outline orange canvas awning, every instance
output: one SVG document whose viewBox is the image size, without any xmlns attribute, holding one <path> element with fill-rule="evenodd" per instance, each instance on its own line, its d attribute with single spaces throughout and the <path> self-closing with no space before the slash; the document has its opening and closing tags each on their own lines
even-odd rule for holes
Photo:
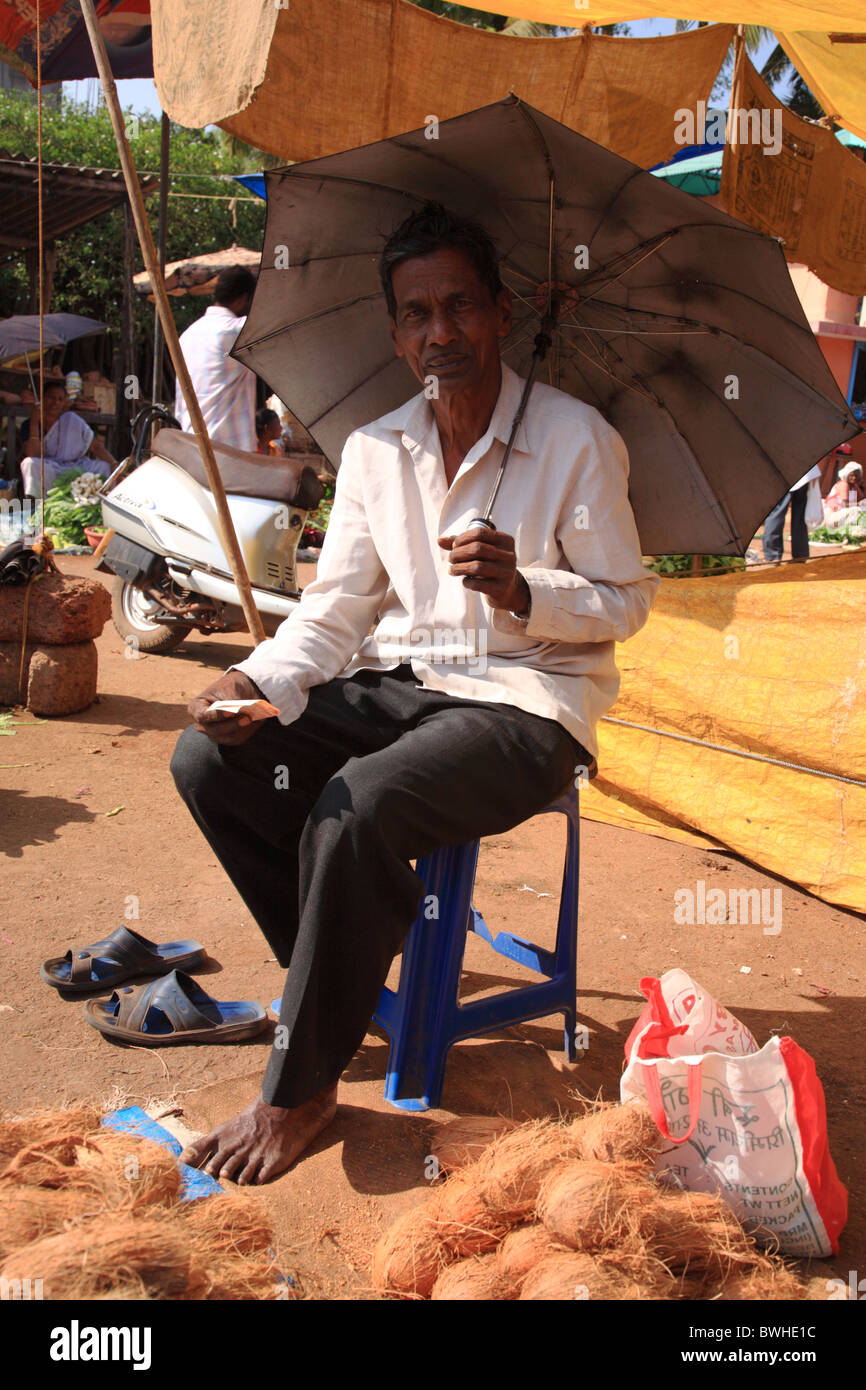
<svg viewBox="0 0 866 1390">
<path fill-rule="evenodd" d="M 199 126 L 214 122 L 246 142 L 288 160 L 304 160 L 362 145 L 471 110 L 507 96 L 509 90 L 568 126 L 646 168 L 676 153 L 674 110 L 707 98 L 732 38 L 732 28 L 718 25 L 682 35 L 641 40 L 579 35 L 571 38 L 520 38 L 474 29 L 428 13 L 403 0 L 319 0 L 316 6 L 276 8 L 271 0 L 212 0 L 201 8 L 153 0 L 152 11 L 155 78 L 163 108 L 182 125 Z"/>
</svg>

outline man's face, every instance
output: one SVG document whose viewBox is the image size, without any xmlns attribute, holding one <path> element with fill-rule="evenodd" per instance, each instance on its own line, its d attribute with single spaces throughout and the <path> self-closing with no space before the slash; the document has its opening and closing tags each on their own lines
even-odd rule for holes
<svg viewBox="0 0 866 1390">
<path fill-rule="evenodd" d="M 438 396 L 471 392 L 482 384 L 497 378 L 500 342 L 511 329 L 511 295 L 505 288 L 493 299 L 465 253 L 455 248 L 445 248 L 400 262 L 392 271 L 392 285 L 396 302 L 396 315 L 390 326 L 397 355 L 404 358 L 421 383 L 430 377 L 438 378 Z"/>
</svg>

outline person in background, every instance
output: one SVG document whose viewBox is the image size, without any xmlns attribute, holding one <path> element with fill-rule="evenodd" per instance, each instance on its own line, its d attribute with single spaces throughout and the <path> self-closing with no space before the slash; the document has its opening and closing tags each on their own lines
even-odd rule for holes
<svg viewBox="0 0 866 1390">
<path fill-rule="evenodd" d="M 274 410 L 264 407 L 258 411 L 255 418 L 258 452 L 263 454 L 283 456 L 283 450 L 281 446 L 282 428 L 279 418 Z"/>
<path fill-rule="evenodd" d="M 860 506 L 866 498 L 861 465 L 855 461 L 851 461 L 840 469 L 839 477 L 825 500 L 827 510 L 833 512 L 847 508 Z"/>
<path fill-rule="evenodd" d="M 808 532 L 805 518 L 808 498 L 809 484 L 821 477 L 820 465 L 816 464 L 793 485 L 766 518 L 763 531 L 763 550 L 765 563 L 780 563 L 783 556 L 783 542 L 785 520 L 789 504 L 791 508 L 791 548 L 792 560 L 807 560 L 810 556 Z"/>
<path fill-rule="evenodd" d="M 242 328 L 252 300 L 256 282 L 251 272 L 244 267 L 227 267 L 218 276 L 214 292 L 214 304 L 180 336 L 180 344 L 202 412 L 207 430 L 212 442 L 231 446 L 252 453 L 257 453 L 255 413 L 256 376 L 247 367 L 228 356 Z M 176 392 L 175 414 L 184 431 L 192 433 L 190 418 L 178 384 Z"/>
<path fill-rule="evenodd" d="M 44 440 L 44 476 L 46 493 L 52 486 L 61 472 L 74 467 L 106 477 L 116 468 L 117 462 L 102 444 L 89 425 L 70 409 L 64 380 L 46 382 L 43 388 Z M 24 390 L 22 400 L 31 404 L 28 433 L 23 442 L 25 453 L 20 465 L 24 496 L 37 498 L 42 495 L 40 454 L 42 450 L 39 407 L 30 391 Z"/>
</svg>

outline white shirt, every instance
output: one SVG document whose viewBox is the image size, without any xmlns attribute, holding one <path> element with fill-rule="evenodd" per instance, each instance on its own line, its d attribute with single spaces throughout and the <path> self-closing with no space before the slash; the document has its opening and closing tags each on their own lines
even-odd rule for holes
<svg viewBox="0 0 866 1390">
<path fill-rule="evenodd" d="M 201 408 L 207 430 L 212 441 L 228 445 L 253 453 L 257 451 L 255 427 L 255 374 L 228 355 L 245 323 L 245 317 L 237 317 L 222 305 L 210 305 L 202 317 L 192 324 L 180 337 L 180 344 Z M 192 432 L 191 422 L 178 385 L 176 392 L 175 414 L 184 431 Z"/>
<path fill-rule="evenodd" d="M 820 466 L 816 464 L 796 482 L 788 489 L 792 492 L 800 488 L 811 481 L 820 479 L 822 475 Z"/>
<path fill-rule="evenodd" d="M 526 622 L 490 606 L 484 595 L 464 588 L 461 577 L 449 575 L 449 554 L 437 545 L 437 536 L 459 534 L 484 510 L 524 383 L 503 363 L 500 393 L 487 432 L 468 452 L 449 488 L 432 407 L 422 392 L 400 408 L 350 435 L 343 453 L 330 521 L 314 580 L 276 634 L 238 665 L 279 709 L 281 722 L 288 725 L 304 711 L 309 688 L 363 668 L 390 670 L 406 657 L 424 687 L 459 697 L 506 703 L 560 722 L 595 758 L 597 721 L 614 703 L 620 686 L 613 646 L 643 627 L 660 580 L 642 564 L 640 544 L 627 494 L 628 458 L 623 439 L 594 408 L 548 386 L 535 383 L 492 514 L 498 529 L 514 535 L 518 567 L 529 585 L 532 612 Z"/>
</svg>

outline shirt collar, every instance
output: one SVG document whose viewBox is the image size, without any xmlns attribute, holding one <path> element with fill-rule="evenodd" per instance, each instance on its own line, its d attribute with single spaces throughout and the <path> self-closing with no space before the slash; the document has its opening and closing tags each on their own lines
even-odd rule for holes
<svg viewBox="0 0 866 1390">
<path fill-rule="evenodd" d="M 495 437 L 506 445 L 510 436 L 514 417 L 519 405 L 524 382 L 505 362 L 501 362 L 501 381 L 500 390 L 488 429 L 471 451 L 478 456 L 487 449 L 477 451 L 477 446 L 487 440 L 487 448 Z M 407 445 L 424 443 L 432 431 L 434 420 L 432 406 L 422 390 L 404 404 L 380 419 L 379 426 L 401 432 Z M 517 432 L 514 451 L 532 453 L 531 432 L 527 422 L 532 413 L 531 396 L 525 416 Z"/>
</svg>

